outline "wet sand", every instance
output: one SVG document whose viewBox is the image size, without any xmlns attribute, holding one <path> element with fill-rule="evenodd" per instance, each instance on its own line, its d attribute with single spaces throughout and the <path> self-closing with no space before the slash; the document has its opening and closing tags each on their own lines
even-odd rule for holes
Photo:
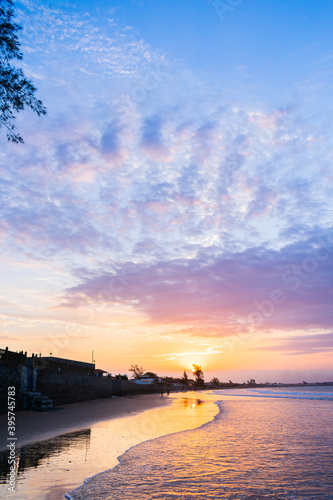
<svg viewBox="0 0 333 500">
<path fill-rule="evenodd" d="M 159 395 L 146 395 L 98 400 L 72 404 L 50 412 L 17 412 L 17 420 L 19 429 L 17 433 L 18 441 L 16 449 L 19 465 L 15 493 L 8 492 L 7 482 L 0 484 L 0 498 L 11 500 L 63 500 L 65 494 L 82 485 L 85 479 L 107 470 L 118 464 L 118 457 L 131 447 L 148 440 L 168 434 L 195 428 L 213 419 L 219 409 L 206 394 L 188 392 L 175 394 L 163 398 Z M 7 418 L 3 414 L 0 419 L 2 450 L 6 445 L 3 438 L 3 431 L 7 431 Z"/>
<path fill-rule="evenodd" d="M 28 444 L 46 440 L 59 435 L 87 428 L 96 423 L 126 416 L 147 410 L 156 407 L 163 407 L 169 404 L 170 400 L 157 394 L 119 397 L 114 397 L 106 399 L 93 400 L 65 405 L 46 412 L 21 411 L 16 413 L 16 447 L 18 448 Z M 8 434 L 7 414 L 0 414 L 0 451 L 6 450 Z"/>
</svg>

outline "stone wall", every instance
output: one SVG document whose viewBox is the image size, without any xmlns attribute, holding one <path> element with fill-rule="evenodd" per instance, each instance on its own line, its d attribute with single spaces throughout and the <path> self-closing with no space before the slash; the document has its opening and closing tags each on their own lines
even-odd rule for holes
<svg viewBox="0 0 333 500">
<path fill-rule="evenodd" d="M 142 394 L 157 393 L 157 387 L 155 384 L 151 385 L 143 385 L 137 384 L 131 381 L 123 380 L 114 380 L 113 384 L 114 388 L 114 395 L 121 396 L 138 394 Z"/>
<path fill-rule="evenodd" d="M 37 373 L 36 391 L 52 399 L 55 406 L 58 405 L 88 400 L 96 398 L 95 387 L 95 377 L 91 376 L 82 375 L 50 372 L 46 370 L 42 370 Z M 111 383 L 111 396 L 112 394 L 112 381 Z M 102 397 L 100 394 L 98 397 Z"/>
<path fill-rule="evenodd" d="M 0 387 L 0 413 L 6 413 L 8 410 L 8 387 L 15 387 L 15 410 L 19 410 L 22 409 L 22 402 L 20 397 L 21 389 L 21 366 L 19 365 L 8 363 L 0 363 L 0 378 L 1 382 Z"/>
<path fill-rule="evenodd" d="M 23 392 L 36 391 L 42 395 L 52 399 L 54 406 L 94 399 L 107 398 L 114 396 L 121 396 L 141 394 L 157 393 L 157 385 L 139 385 L 131 381 L 123 380 L 114 380 L 110 377 L 90 376 L 71 373 L 59 373 L 47 370 L 30 369 L 24 366 L 14 365 L 4 363 L 0 363 L 0 413 L 7 413 L 7 390 L 8 386 L 15 386 L 16 390 L 16 409 L 19 410 L 23 408 Z"/>
</svg>

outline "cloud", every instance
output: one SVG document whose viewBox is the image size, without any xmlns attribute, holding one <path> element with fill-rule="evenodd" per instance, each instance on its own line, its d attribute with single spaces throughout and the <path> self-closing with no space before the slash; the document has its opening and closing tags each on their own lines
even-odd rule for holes
<svg viewBox="0 0 333 500">
<path fill-rule="evenodd" d="M 177 181 L 178 183 L 179 190 L 184 197 L 192 198 L 194 200 L 196 199 L 196 195 L 200 189 L 207 181 L 201 173 L 197 165 L 193 164 L 187 166 L 182 169 L 181 174 Z"/>
<path fill-rule="evenodd" d="M 155 115 L 148 117 L 143 120 L 141 131 L 142 135 L 141 141 L 141 145 L 144 151 L 148 152 L 160 152 L 164 151 L 165 147 L 163 139 L 162 128 L 162 120 L 160 116 L 156 114 Z"/>
<path fill-rule="evenodd" d="M 255 349 L 264 350 L 282 352 L 293 355 L 320 354 L 333 354 L 333 333 L 309 335 L 293 336 L 282 339 L 270 339 L 278 344 L 262 347 L 258 347 Z"/>
<path fill-rule="evenodd" d="M 16 335 L 13 335 L 12 333 L 5 331 L 0 335 L 0 340 L 8 342 L 7 341 L 13 342 L 16 341 L 20 341 L 22 340 L 20 336 Z"/>
<path fill-rule="evenodd" d="M 331 300 L 333 272 L 330 262 L 333 251 L 332 240 L 322 239 L 318 235 L 285 247 L 278 251 L 268 249 L 264 247 L 250 248 L 242 252 L 225 254 L 214 257 L 207 256 L 193 259 L 181 259 L 149 265 L 130 263 L 123 265 L 118 273 L 96 272 L 85 277 L 81 270 L 81 284 L 67 290 L 65 304 L 73 307 L 89 302 L 116 304 L 126 304 L 145 313 L 151 323 L 186 325 L 187 329 L 196 335 L 209 336 L 220 336 L 237 335 L 244 331 L 296 330 L 300 329 L 331 328 L 333 323 Z"/>
<path fill-rule="evenodd" d="M 107 125 L 106 129 L 101 138 L 101 153 L 109 156 L 116 157 L 119 155 L 120 149 L 119 139 L 119 135 L 121 131 L 117 122 L 114 120 Z"/>
<path fill-rule="evenodd" d="M 175 61 L 154 50 L 129 28 L 120 26 L 92 8 L 87 13 L 78 3 L 64 10 L 48 2 L 22 0 L 18 12 L 25 29 L 22 33 L 26 67 L 39 76 L 38 91 L 48 108 L 48 116 L 40 118 L 21 113 L 16 122 L 26 142 L 24 147 L 3 143 L 0 167 L 0 235 L 3 253 L 25 261 L 42 260 L 51 265 L 60 263 L 72 274 L 70 283 L 64 280 L 65 295 L 61 305 L 74 308 L 83 304 L 121 305 L 147 318 L 147 327 L 162 324 L 181 334 L 212 337 L 239 335 L 243 332 L 332 328 L 331 293 L 332 199 L 331 141 L 328 130 L 297 107 L 272 109 L 269 105 L 243 104 L 215 89 Z"/>
<path fill-rule="evenodd" d="M 137 259 L 146 262 L 157 260 L 165 261 L 196 256 L 202 250 L 216 254 L 269 244 L 274 249 L 298 239 L 292 228 L 309 230 L 321 221 L 324 229 L 328 225 L 331 204 L 329 191 L 328 146 L 319 137 L 319 131 L 291 110 L 271 112 L 222 104 L 222 97 L 213 104 L 193 84 L 191 105 L 183 106 L 181 92 L 184 85 L 184 75 L 174 76 L 172 61 L 143 103 L 135 100 L 133 91 L 160 56 L 137 43 L 131 75 L 123 76 L 120 85 L 117 71 L 110 77 L 107 61 L 102 57 L 90 63 L 100 76 L 97 85 L 94 73 L 86 74 L 79 90 L 73 94 L 77 75 L 69 73 L 63 83 L 48 81 L 48 92 L 54 90 L 57 107 L 51 109 L 47 117 L 22 131 L 27 140 L 23 150 L 5 144 L 1 174 L 2 212 L 1 237 L 6 251 L 20 253 L 22 246 L 27 254 L 39 258 L 71 253 L 73 262 L 90 252 L 107 260 L 111 251 L 114 261 Z M 77 47 L 76 58 L 87 57 L 102 48 L 107 34 L 103 29 L 98 40 L 98 28 L 93 36 Z M 112 24 L 107 45 L 114 43 L 120 50 L 123 38 L 134 44 L 133 33 L 119 32 Z M 85 38 L 86 31 L 94 21 L 89 16 L 75 27 L 75 36 Z M 321 176 L 313 166 L 313 157 L 321 158 Z M 69 29 L 70 18 L 62 20 L 57 29 Z M 167 90 L 172 82 L 176 91 L 166 101 Z M 56 61 L 57 42 L 54 38 L 51 60 Z M 126 113 L 118 104 L 126 96 Z M 309 140 L 310 133 L 319 140 Z M 45 61 L 44 71 L 49 71 Z"/>
<path fill-rule="evenodd" d="M 168 354 L 156 355 L 154 357 L 163 359 L 168 360 L 173 360 L 180 357 L 186 357 L 191 356 L 202 355 L 206 356 L 219 354 L 224 351 L 215 349 L 210 347 L 203 351 L 189 352 L 183 352 L 181 353 L 177 352 Z"/>
</svg>

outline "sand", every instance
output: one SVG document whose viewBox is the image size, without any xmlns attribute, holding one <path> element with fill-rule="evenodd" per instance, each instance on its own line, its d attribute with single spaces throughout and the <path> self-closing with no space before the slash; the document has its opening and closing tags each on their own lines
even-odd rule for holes
<svg viewBox="0 0 333 500">
<path fill-rule="evenodd" d="M 64 405 L 61 409 L 47 412 L 17 412 L 17 455 L 20 459 L 20 471 L 17 477 L 15 493 L 8 493 L 8 484 L 0 484 L 0 497 L 9 500 L 63 500 L 65 494 L 80 486 L 88 478 L 110 469 L 119 463 L 118 458 L 127 450 L 145 441 L 169 434 L 196 428 L 213 419 L 219 408 L 205 395 L 188 392 L 175 394 L 170 393 L 170 397 L 157 395 L 149 395 L 131 396 Z M 7 415 L 0 415 L 1 448 L 6 449 Z"/>
<path fill-rule="evenodd" d="M 147 410 L 156 407 L 163 407 L 169 404 L 170 401 L 165 397 L 155 394 L 144 395 L 117 397 L 89 401 L 64 405 L 46 412 L 20 411 L 16 413 L 16 447 L 18 448 L 24 445 L 46 440 L 67 433 L 86 428 L 96 423 L 126 416 Z M 0 451 L 6 450 L 8 434 L 7 417 L 7 413 L 0 415 Z"/>
</svg>

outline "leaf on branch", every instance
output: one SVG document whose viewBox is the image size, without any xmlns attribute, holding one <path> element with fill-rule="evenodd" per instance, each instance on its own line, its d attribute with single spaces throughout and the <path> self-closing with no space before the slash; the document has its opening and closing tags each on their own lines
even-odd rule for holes
<svg viewBox="0 0 333 500">
<path fill-rule="evenodd" d="M 19 143 L 24 143 L 23 138 L 18 134 L 14 132 L 15 126 L 13 122 L 15 118 L 13 111 L 17 113 L 28 107 L 34 111 L 38 116 L 46 114 L 46 109 L 41 100 L 36 99 L 35 94 L 37 90 L 31 81 L 26 78 L 21 68 L 16 68 L 9 63 L 13 59 L 21 60 L 23 56 L 19 49 L 20 45 L 17 32 L 22 29 L 20 25 L 11 21 L 14 15 L 13 4 L 13 0 L 0 0 L 0 127 L 5 126 L 7 134 L 7 139 L 12 142 Z"/>
</svg>

